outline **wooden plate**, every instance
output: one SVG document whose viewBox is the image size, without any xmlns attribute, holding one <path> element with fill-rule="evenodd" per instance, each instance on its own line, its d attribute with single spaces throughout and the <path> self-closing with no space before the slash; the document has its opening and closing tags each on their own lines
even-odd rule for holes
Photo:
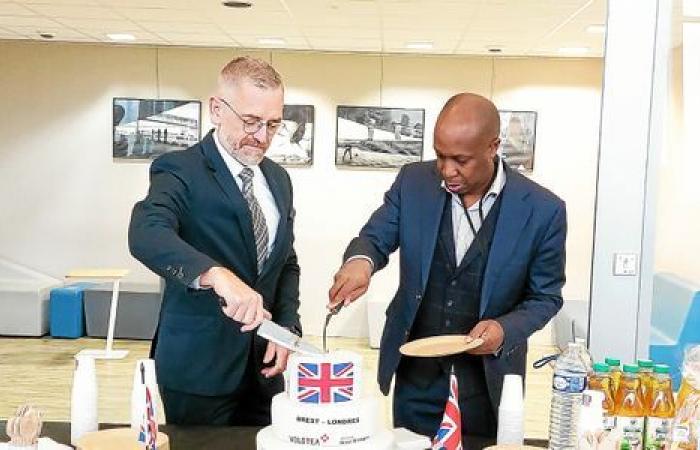
<svg viewBox="0 0 700 450">
<path fill-rule="evenodd" d="M 77 450 L 143 450 L 146 446 L 137 442 L 137 432 L 127 428 L 120 428 L 100 431 L 86 434 L 78 440 Z M 164 433 L 159 432 L 157 438 L 156 446 L 158 450 L 169 450 L 169 439 Z"/>
<path fill-rule="evenodd" d="M 435 357 L 451 355 L 461 353 L 478 347 L 483 344 L 483 340 L 479 338 L 475 339 L 465 335 L 443 335 L 439 336 L 435 336 L 419 339 L 405 343 L 399 350 L 403 355 L 417 357 Z"/>
</svg>

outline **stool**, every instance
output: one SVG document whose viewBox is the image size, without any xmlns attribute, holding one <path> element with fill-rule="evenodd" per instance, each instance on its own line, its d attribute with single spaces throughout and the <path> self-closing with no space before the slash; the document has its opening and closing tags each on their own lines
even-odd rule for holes
<svg viewBox="0 0 700 450">
<path fill-rule="evenodd" d="M 71 338 L 78 338 L 84 336 L 85 332 L 84 309 L 84 289 L 92 285 L 89 283 L 78 283 L 52 289 L 50 293 L 50 334 L 52 337 Z"/>
</svg>

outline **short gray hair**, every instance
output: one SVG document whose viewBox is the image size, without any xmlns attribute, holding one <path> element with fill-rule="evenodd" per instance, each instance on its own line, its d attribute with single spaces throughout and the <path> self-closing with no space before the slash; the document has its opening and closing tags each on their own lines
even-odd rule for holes
<svg viewBox="0 0 700 450">
<path fill-rule="evenodd" d="M 253 57 L 244 56 L 235 58 L 224 66 L 221 70 L 219 77 L 220 81 L 230 85 L 245 79 L 251 81 L 256 87 L 266 89 L 273 89 L 283 87 L 282 79 L 278 72 L 267 62 Z"/>
</svg>

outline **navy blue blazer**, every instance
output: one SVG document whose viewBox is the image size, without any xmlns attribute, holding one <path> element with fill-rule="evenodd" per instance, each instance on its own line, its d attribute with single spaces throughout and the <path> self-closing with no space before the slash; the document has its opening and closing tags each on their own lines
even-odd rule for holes
<svg viewBox="0 0 700 450">
<path fill-rule="evenodd" d="M 562 306 L 561 289 L 565 281 L 566 210 L 564 202 L 554 194 L 506 166 L 506 183 L 502 192 L 502 203 L 484 276 L 480 304 L 480 319 L 495 319 L 502 325 L 506 338 L 499 356 L 484 356 L 485 371 L 491 399 L 496 408 L 499 402 L 503 375 L 510 373 L 525 375 L 527 338 L 547 323 Z M 435 160 L 405 165 L 384 198 L 383 205 L 374 212 L 357 237 L 351 241 L 344 256 L 365 255 L 371 257 L 378 271 L 386 265 L 390 254 L 400 247 L 400 277 L 398 290 L 386 311 L 386 322 L 381 342 L 378 381 L 382 392 L 386 395 L 401 357 L 398 349 L 407 340 L 427 283 L 438 234 L 445 194 Z"/>
<path fill-rule="evenodd" d="M 161 386 L 174 390 L 201 395 L 220 395 L 232 393 L 241 382 L 252 348 L 259 373 L 266 343 L 253 332 L 241 333 L 240 324 L 223 315 L 213 290 L 196 290 L 188 287 L 199 275 L 215 265 L 228 268 L 263 297 L 265 308 L 272 313 L 273 320 L 283 326 L 301 331 L 298 312 L 299 302 L 299 267 L 294 249 L 292 187 L 288 173 L 277 164 L 266 158 L 259 164 L 281 213 L 273 250 L 258 276 L 253 228 L 248 206 L 218 150 L 210 131 L 201 142 L 186 150 L 162 155 L 153 162 L 150 171 L 150 187 L 147 197 L 136 204 L 133 210 L 129 232 L 130 252 L 155 273 L 165 278 L 166 284 L 158 329 L 152 350 L 155 355 L 158 379 Z M 260 382 L 276 391 L 282 387 L 282 376 L 267 381 L 260 375 Z"/>
</svg>

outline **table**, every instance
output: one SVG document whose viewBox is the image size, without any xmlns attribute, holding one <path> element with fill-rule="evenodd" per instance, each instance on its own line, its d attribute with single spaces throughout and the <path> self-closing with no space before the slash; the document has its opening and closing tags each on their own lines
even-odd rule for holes
<svg viewBox="0 0 700 450">
<path fill-rule="evenodd" d="M 77 354 L 87 356 L 99 359 L 120 359 L 125 358 L 128 354 L 128 350 L 112 350 L 113 343 L 118 303 L 120 280 L 130 272 L 125 269 L 82 269 L 72 271 L 66 275 L 66 282 L 87 281 L 98 283 L 103 283 L 110 282 L 113 284 L 110 308 L 108 331 L 105 350 L 96 350 L 88 349 L 82 350 Z"/>
<path fill-rule="evenodd" d="M 170 425 L 161 425 L 158 430 L 170 436 L 170 450 L 196 450 L 200 449 L 213 450 L 255 450 L 255 437 L 260 428 L 254 427 L 222 427 L 200 426 L 194 427 Z M 44 422 L 41 436 L 47 437 L 64 444 L 70 442 L 70 424 L 66 422 Z M 547 448 L 547 441 L 538 439 L 526 439 L 524 444 L 537 447 Z M 465 443 L 465 450 L 477 449 L 484 446 L 476 440 Z M 129 427 L 125 424 L 100 424 L 100 429 Z M 0 421 L 0 434 L 4 434 L 5 426 L 5 421 Z"/>
</svg>

